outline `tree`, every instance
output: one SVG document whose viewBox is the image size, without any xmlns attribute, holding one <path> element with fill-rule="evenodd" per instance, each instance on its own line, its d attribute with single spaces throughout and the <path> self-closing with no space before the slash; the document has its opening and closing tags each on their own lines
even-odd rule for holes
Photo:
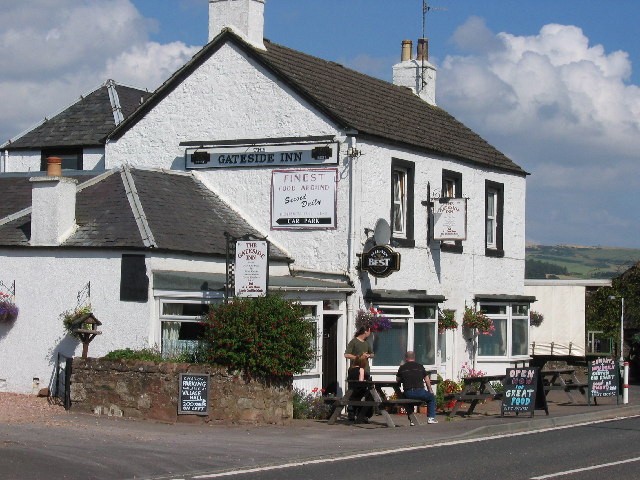
<svg viewBox="0 0 640 480">
<path fill-rule="evenodd" d="M 640 327 L 640 283 L 640 261 L 623 273 L 612 280 L 612 286 L 601 288 L 587 296 L 586 307 L 586 322 L 588 330 L 603 331 L 605 335 L 618 339 L 620 334 L 621 300 L 624 296 L 624 329 Z M 617 299 L 610 299 L 613 295 Z"/>
<path fill-rule="evenodd" d="M 303 372 L 316 353 L 311 346 L 315 330 L 313 324 L 306 319 L 301 305 L 283 298 L 279 295 L 270 295 L 265 297 L 251 298 L 236 298 L 226 304 L 213 305 L 209 313 L 201 319 L 206 328 L 203 337 L 205 341 L 204 353 L 208 362 L 241 370 L 248 374 L 272 376 L 290 376 Z"/>
</svg>

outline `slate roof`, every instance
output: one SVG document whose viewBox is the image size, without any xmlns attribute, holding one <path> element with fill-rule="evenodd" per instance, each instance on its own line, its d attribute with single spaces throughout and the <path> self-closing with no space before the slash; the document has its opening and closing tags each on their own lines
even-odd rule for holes
<svg viewBox="0 0 640 480">
<path fill-rule="evenodd" d="M 235 43 L 335 122 L 339 128 L 357 130 L 359 135 L 381 142 L 455 158 L 467 162 L 495 169 L 526 175 L 525 171 L 502 153 L 441 108 L 428 104 L 409 89 L 348 69 L 339 64 L 323 60 L 265 40 L 266 51 L 254 48 L 227 28 L 202 49 L 186 64 L 152 94 L 149 100 L 110 133 L 109 138 L 117 139 L 140 119 L 196 69 L 209 58 L 227 41 Z"/>
<path fill-rule="evenodd" d="M 147 249 L 221 256 L 226 254 L 226 239 L 224 231 L 237 238 L 246 234 L 262 235 L 229 206 L 191 174 L 154 170 L 130 169 L 124 167 L 88 180 L 84 177 L 78 187 L 76 202 L 76 222 L 79 229 L 60 247 Z M 27 177 L 0 177 L 0 186 L 6 193 L 3 205 L 10 204 L 13 208 L 4 207 L 0 211 L 0 246 L 11 247 L 29 247 L 31 210 L 7 222 L 8 216 L 31 206 L 31 185 Z M 143 219 L 153 238 L 152 244 L 145 243 L 145 236 L 138 224 L 128 196 L 127 182 L 124 173 L 125 169 L 130 172 L 134 187 L 129 189 L 142 207 Z M 285 253 L 271 244 L 270 256 L 275 259 L 289 260 Z"/>
<path fill-rule="evenodd" d="M 66 147 L 99 146 L 104 144 L 104 138 L 116 127 L 107 84 L 105 84 L 87 95 L 82 97 L 72 105 L 53 117 L 45 121 L 20 137 L 6 144 L 3 148 L 10 150 L 23 149 L 39 149 L 53 147 Z M 114 87 L 117 93 L 124 118 L 132 114 L 140 104 L 141 100 L 145 100 L 152 94 L 146 91 L 114 83 Z"/>
</svg>

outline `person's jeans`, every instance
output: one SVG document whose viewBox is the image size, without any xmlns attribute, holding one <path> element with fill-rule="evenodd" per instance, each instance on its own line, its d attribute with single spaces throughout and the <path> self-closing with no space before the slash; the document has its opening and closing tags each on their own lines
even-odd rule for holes
<svg viewBox="0 0 640 480">
<path fill-rule="evenodd" d="M 429 392 L 425 389 L 415 389 L 413 390 L 409 390 L 404 392 L 404 397 L 408 399 L 424 400 L 427 404 L 427 416 L 430 418 L 435 418 L 436 412 L 436 397 L 433 393 Z"/>
</svg>

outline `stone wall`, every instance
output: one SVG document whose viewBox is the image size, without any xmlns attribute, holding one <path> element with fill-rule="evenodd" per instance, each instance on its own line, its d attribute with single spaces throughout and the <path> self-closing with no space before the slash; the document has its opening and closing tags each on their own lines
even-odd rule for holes
<svg viewBox="0 0 640 480">
<path fill-rule="evenodd" d="M 222 368 L 201 364 L 143 362 L 139 361 L 74 358 L 71 382 L 71 411 L 173 422 L 198 423 L 220 422 L 224 423 L 283 424 L 293 417 L 292 403 L 291 380 L 277 381 L 245 377 Z M 178 386 L 180 373 L 201 373 L 210 374 L 209 396 L 209 412 L 208 416 L 188 415 L 178 415 Z"/>
</svg>

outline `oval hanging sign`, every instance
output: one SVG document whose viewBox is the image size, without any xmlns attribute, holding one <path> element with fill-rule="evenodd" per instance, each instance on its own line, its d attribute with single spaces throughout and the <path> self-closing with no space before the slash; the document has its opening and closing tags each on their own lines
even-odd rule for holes
<svg viewBox="0 0 640 480">
<path fill-rule="evenodd" d="M 394 251 L 389 247 L 385 245 L 378 245 L 367 251 L 362 254 L 361 266 L 362 270 L 368 271 L 372 275 L 380 278 L 389 276 L 392 273 L 400 270 L 400 254 Z"/>
</svg>

